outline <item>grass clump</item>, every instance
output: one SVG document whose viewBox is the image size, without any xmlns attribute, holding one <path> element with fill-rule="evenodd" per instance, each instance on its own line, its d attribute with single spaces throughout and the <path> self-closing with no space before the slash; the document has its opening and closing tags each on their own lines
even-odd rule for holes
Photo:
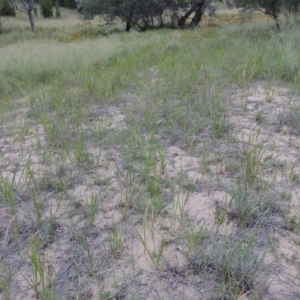
<svg viewBox="0 0 300 300">
<path fill-rule="evenodd" d="M 297 105 L 299 104 L 292 104 L 287 110 L 279 114 L 278 119 L 279 122 L 278 123 L 279 128 L 281 128 L 283 126 L 288 126 L 290 132 L 294 134 L 299 135 L 300 131 L 300 107 Z"/>
<path fill-rule="evenodd" d="M 233 220 L 237 220 L 238 225 L 242 227 L 254 227 L 259 226 L 266 225 L 270 223 L 272 218 L 277 215 L 283 217 L 284 210 L 276 194 L 266 191 L 261 192 L 254 190 L 249 187 L 244 188 L 240 185 L 238 185 L 237 189 L 232 191 L 232 199 L 229 205 L 228 217 Z"/>
<path fill-rule="evenodd" d="M 256 280 L 264 272 L 267 267 L 264 263 L 264 257 L 258 254 L 255 244 L 256 234 L 255 230 L 251 235 L 247 237 L 247 242 L 244 238 L 219 236 L 212 233 L 203 239 L 197 253 L 190 258 L 186 266 L 173 268 L 169 266 L 166 271 L 176 273 L 179 278 L 184 279 L 190 272 L 200 280 L 209 283 L 210 288 L 200 290 L 201 297 L 207 298 L 216 297 L 224 299 L 237 299 L 243 295 L 247 295 L 256 299 L 264 295 L 266 287 L 265 282 Z"/>
</svg>

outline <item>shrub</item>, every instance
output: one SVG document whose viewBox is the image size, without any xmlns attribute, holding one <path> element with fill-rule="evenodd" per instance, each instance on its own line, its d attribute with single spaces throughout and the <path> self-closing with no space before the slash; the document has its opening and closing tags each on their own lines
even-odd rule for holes
<svg viewBox="0 0 300 300">
<path fill-rule="evenodd" d="M 74 0 L 58 0 L 58 6 L 60 7 L 64 7 L 73 9 L 77 8 L 76 3 Z"/>
<path fill-rule="evenodd" d="M 44 18 L 48 18 L 53 17 L 53 5 L 51 0 L 40 0 L 40 9 L 41 13 Z"/>
<path fill-rule="evenodd" d="M 14 16 L 15 18 L 15 11 L 14 7 L 10 4 L 8 0 L 0 0 L 0 16 Z"/>
</svg>

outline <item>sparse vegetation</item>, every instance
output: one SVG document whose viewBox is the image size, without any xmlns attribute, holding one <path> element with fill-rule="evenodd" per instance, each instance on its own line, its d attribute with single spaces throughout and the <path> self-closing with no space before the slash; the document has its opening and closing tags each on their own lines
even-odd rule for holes
<svg viewBox="0 0 300 300">
<path fill-rule="evenodd" d="M 28 21 L 19 14 L 4 26 L 0 41 L 0 298 L 7 299 L 162 299 L 297 299 L 300 293 L 299 262 L 300 228 L 299 205 L 299 97 L 300 79 L 298 70 L 300 37 L 298 24 L 281 24 L 281 33 L 274 31 L 263 14 L 254 13 L 250 22 L 243 19 L 236 9 L 216 11 L 215 15 L 203 17 L 201 30 L 164 30 L 126 33 L 119 24 L 100 26 L 97 21 L 82 22 L 75 11 L 60 8 L 62 17 L 51 21 L 38 16 L 34 35 L 26 27 Z"/>
</svg>

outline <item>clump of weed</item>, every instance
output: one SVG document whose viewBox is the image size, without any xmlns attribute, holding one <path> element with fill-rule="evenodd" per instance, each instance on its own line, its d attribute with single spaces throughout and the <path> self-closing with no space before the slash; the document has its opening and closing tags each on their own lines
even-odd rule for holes
<svg viewBox="0 0 300 300">
<path fill-rule="evenodd" d="M 32 266 L 32 277 L 33 278 L 29 279 L 24 276 L 23 277 L 30 287 L 35 293 L 37 298 L 44 299 L 51 299 L 49 300 L 55 299 L 55 294 L 52 283 L 53 281 L 53 277 L 51 265 L 47 257 L 40 253 L 40 245 L 38 241 L 33 239 L 30 244 L 30 252 L 27 257 L 29 258 Z"/>
<path fill-rule="evenodd" d="M 257 112 L 255 116 L 255 121 L 259 124 L 261 124 L 263 122 L 264 118 L 264 117 L 261 112 Z"/>
<path fill-rule="evenodd" d="M 264 183 L 264 169 L 262 168 L 263 164 L 263 157 L 265 150 L 262 145 L 255 145 L 255 141 L 259 133 L 250 137 L 247 143 L 244 147 L 242 153 L 243 154 L 244 172 L 242 178 L 243 184 L 252 186 L 261 187 Z"/>
<path fill-rule="evenodd" d="M 40 190 L 45 191 L 52 192 L 56 193 L 63 192 L 72 187 L 73 185 L 71 181 L 69 181 L 69 178 L 65 176 L 59 177 L 54 177 L 56 176 L 50 174 L 46 174 L 38 181 L 38 185 L 37 185 Z"/>
<path fill-rule="evenodd" d="M 112 229 L 112 233 L 110 241 L 110 251 L 113 257 L 117 258 L 120 257 L 121 252 L 124 247 L 124 243 L 117 226 L 118 225 L 114 224 Z"/>
<path fill-rule="evenodd" d="M 289 111 L 285 111 L 279 114 L 278 119 L 277 128 L 279 128 L 284 125 L 289 127 L 290 134 L 291 133 L 298 135 L 300 134 L 300 106 L 298 105 L 291 105 L 288 110 Z"/>
<path fill-rule="evenodd" d="M 300 215 L 294 214 L 292 216 L 286 217 L 284 227 L 285 228 L 288 230 L 298 232 L 296 233 L 300 232 Z"/>
<path fill-rule="evenodd" d="M 188 226 L 186 230 L 185 235 L 189 249 L 193 250 L 192 251 L 192 253 L 196 254 L 201 247 L 204 242 L 205 244 L 205 239 L 209 238 L 210 234 L 209 230 L 206 228 L 202 226 L 200 229 L 195 229 L 193 225 L 191 223 L 190 226 Z"/>
<path fill-rule="evenodd" d="M 0 294 L 3 295 L 3 299 L 7 300 L 11 299 L 11 294 L 10 290 L 12 281 L 13 279 L 13 275 L 12 271 L 8 265 L 4 263 L 0 265 L 1 274 L 0 277 Z"/>
<path fill-rule="evenodd" d="M 247 239 L 247 241 L 242 239 L 237 236 L 231 236 L 229 237 L 216 235 L 211 232 L 208 238 L 202 241 L 202 245 L 194 256 L 188 261 L 188 268 L 194 275 L 210 279 L 213 287 L 213 294 L 223 299 L 236 299 L 241 295 L 248 293 L 262 293 L 263 282 L 258 282 L 258 277 L 264 269 L 263 257 L 259 255 L 255 249 L 255 244 L 256 230 Z"/>
<path fill-rule="evenodd" d="M 236 220 L 238 225 L 242 227 L 254 227 L 258 225 L 266 225 L 270 222 L 271 218 L 275 215 L 283 216 L 284 210 L 282 203 L 279 198 L 277 194 L 270 191 L 258 191 L 248 186 L 244 186 L 239 183 L 231 192 L 231 196 L 232 198 L 229 205 L 227 213 L 229 220 Z"/>
<path fill-rule="evenodd" d="M 225 166 L 225 171 L 232 175 L 239 173 L 240 169 L 240 164 L 234 160 L 231 160 L 227 162 Z"/>
<path fill-rule="evenodd" d="M 296 173 L 295 169 L 295 165 L 293 164 L 290 170 L 289 178 L 291 182 L 295 183 L 299 181 L 299 174 Z"/>
<path fill-rule="evenodd" d="M 95 219 L 99 203 L 99 200 L 95 195 L 91 195 L 91 197 L 90 202 L 86 205 L 86 209 L 85 210 L 86 216 L 90 224 L 93 224 Z"/>
<path fill-rule="evenodd" d="M 282 200 L 290 202 L 292 200 L 292 196 L 291 192 L 287 192 L 285 191 L 281 193 L 280 196 L 280 197 Z"/>
<path fill-rule="evenodd" d="M 62 231 L 62 226 L 53 216 L 51 212 L 49 218 L 44 220 L 40 225 L 40 234 L 42 238 L 43 244 L 42 243 L 42 248 L 46 248 L 54 242 L 59 232 Z"/>
</svg>

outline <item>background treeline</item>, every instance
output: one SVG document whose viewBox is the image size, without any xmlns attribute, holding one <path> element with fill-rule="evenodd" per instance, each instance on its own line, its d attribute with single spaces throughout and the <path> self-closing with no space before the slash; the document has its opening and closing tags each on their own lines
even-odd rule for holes
<svg viewBox="0 0 300 300">
<path fill-rule="evenodd" d="M 116 22 L 124 22 L 126 31 L 129 31 L 133 28 L 139 31 L 144 31 L 149 29 L 167 27 L 177 27 L 181 28 L 188 27 L 194 28 L 200 23 L 203 16 L 206 11 L 214 12 L 216 9 L 214 5 L 218 2 L 223 2 L 224 6 L 242 8 L 247 11 L 259 11 L 273 18 L 275 21 L 277 31 L 280 31 L 280 17 L 285 14 L 285 18 L 298 17 L 300 10 L 300 0 L 221 0 L 216 1 L 208 0 L 0 0 L 0 16 L 15 16 L 15 9 L 23 5 L 23 12 L 28 14 L 32 29 L 34 32 L 34 26 L 33 11 L 38 12 L 37 5 L 38 5 L 41 15 L 47 18 L 55 16 L 60 17 L 59 7 L 63 7 L 75 9 L 83 13 L 85 19 L 91 19 L 99 15 L 109 23 Z"/>
<path fill-rule="evenodd" d="M 58 4 L 60 7 L 73 8 L 75 9 L 77 7 L 75 1 L 73 0 L 58 0 Z"/>
<path fill-rule="evenodd" d="M 77 8 L 76 3 L 74 0 L 54 0 L 50 0 L 52 3 L 54 7 L 56 2 L 57 1 L 59 7 L 62 7 L 74 9 Z M 35 3 L 38 4 L 43 0 L 35 0 Z"/>
<path fill-rule="evenodd" d="M 218 2 L 223 2 L 224 6 L 231 7 L 235 6 L 243 9 L 247 11 L 259 11 L 273 18 L 276 23 L 276 29 L 280 31 L 279 15 L 284 15 L 287 17 L 296 17 L 300 11 L 300 0 L 228 0 L 222 1 L 200 0 L 110 0 L 83 0 L 83 11 L 86 18 L 92 18 L 96 15 L 102 14 L 108 21 L 122 20 L 126 25 L 127 32 L 132 28 L 142 31 L 157 27 L 163 27 L 167 25 L 174 27 L 194 27 L 198 25 L 202 18 L 204 12 L 208 10 L 215 11 L 214 3 Z"/>
<path fill-rule="evenodd" d="M 74 0 L 57 0 L 58 6 L 61 7 L 69 8 L 73 9 L 77 8 L 76 3 Z M 52 2 L 53 6 L 55 6 L 56 0 L 49 0 Z M 43 0 L 36 0 L 35 3 L 38 4 Z"/>
<path fill-rule="evenodd" d="M 167 25 L 171 27 L 177 26 L 182 27 L 186 26 L 188 21 L 190 27 L 196 27 L 201 20 L 201 19 L 205 11 L 210 5 L 212 1 L 202 0 L 196 0 L 192 1 L 182 0 L 125 0 L 121 1 L 117 0 L 83 0 L 83 12 L 86 18 L 92 18 L 96 15 L 101 14 L 109 21 L 120 20 L 126 24 L 126 30 L 128 31 L 132 28 L 142 31 L 158 27 L 163 27 Z"/>
</svg>

